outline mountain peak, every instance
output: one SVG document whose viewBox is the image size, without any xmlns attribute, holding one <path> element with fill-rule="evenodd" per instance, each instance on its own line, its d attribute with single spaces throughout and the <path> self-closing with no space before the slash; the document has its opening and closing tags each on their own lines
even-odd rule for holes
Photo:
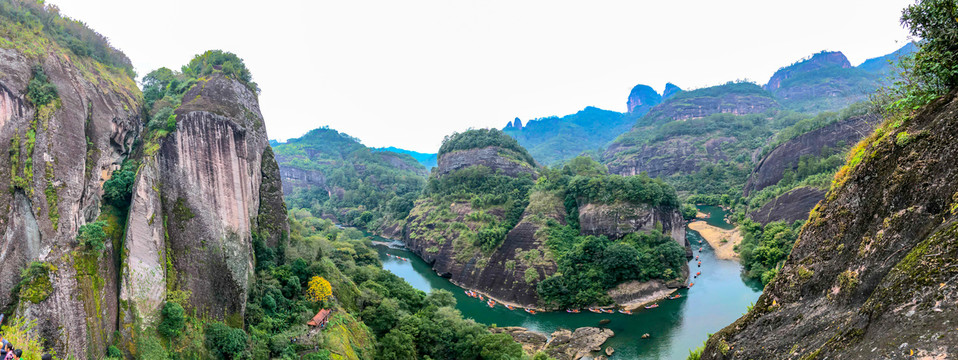
<svg viewBox="0 0 958 360">
<path fill-rule="evenodd" d="M 662 96 L 653 89 L 647 85 L 639 84 L 632 89 L 628 98 L 627 107 L 628 105 L 628 112 L 637 112 L 637 110 L 646 109 L 650 108 L 662 102 Z"/>
<path fill-rule="evenodd" d="M 665 88 L 662 95 L 662 100 L 664 100 L 680 92 L 685 91 L 680 88 L 674 84 L 670 82 L 666 83 Z"/>
</svg>

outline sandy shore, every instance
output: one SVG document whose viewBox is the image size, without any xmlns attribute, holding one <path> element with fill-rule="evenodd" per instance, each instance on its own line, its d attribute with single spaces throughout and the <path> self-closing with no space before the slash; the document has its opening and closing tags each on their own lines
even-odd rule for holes
<svg viewBox="0 0 958 360">
<path fill-rule="evenodd" d="M 704 221 L 694 221 L 688 225 L 689 228 L 698 232 L 715 250 L 718 259 L 738 260 L 738 254 L 734 251 L 734 247 L 742 241 L 742 236 L 740 232 L 737 228 L 729 230 L 722 229 L 708 224 Z"/>
</svg>

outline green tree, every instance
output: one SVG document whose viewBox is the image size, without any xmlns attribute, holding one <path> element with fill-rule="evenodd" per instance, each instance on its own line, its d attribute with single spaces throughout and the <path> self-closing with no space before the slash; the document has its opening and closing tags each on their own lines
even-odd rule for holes
<svg viewBox="0 0 958 360">
<path fill-rule="evenodd" d="M 214 357 L 221 359 L 235 359 L 240 357 L 247 346 L 247 335 L 243 330 L 230 327 L 222 323 L 212 323 L 207 327 L 205 332 L 206 338 L 206 347 Z"/>
<path fill-rule="evenodd" d="M 160 333 L 169 339 L 173 339 L 179 335 L 185 324 L 185 312 L 182 306 L 174 302 L 167 301 L 161 311 L 162 320 L 157 329 Z"/>
<path fill-rule="evenodd" d="M 379 343 L 378 359 L 387 360 L 409 360 L 418 358 L 415 345 L 415 339 L 410 335 L 400 330 L 395 329 L 383 336 Z"/>
<path fill-rule="evenodd" d="M 81 245 L 94 252 L 102 252 L 105 248 L 105 240 L 107 236 L 103 229 L 106 224 L 103 220 L 82 225 L 78 230 L 77 240 Z"/>
</svg>

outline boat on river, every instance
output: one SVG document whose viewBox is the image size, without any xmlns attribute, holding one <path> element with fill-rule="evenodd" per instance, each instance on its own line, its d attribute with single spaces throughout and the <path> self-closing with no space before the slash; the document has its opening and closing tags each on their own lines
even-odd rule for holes
<svg viewBox="0 0 958 360">
<path fill-rule="evenodd" d="M 482 294 L 479 294 L 478 297 L 481 301 L 484 301 L 485 299 Z"/>
<path fill-rule="evenodd" d="M 487 303 L 487 304 L 490 308 L 494 308 L 496 304 L 496 302 L 494 300 L 490 299 Z"/>
<path fill-rule="evenodd" d="M 698 267 L 701 267 L 701 261 L 698 262 Z"/>
<path fill-rule="evenodd" d="M 690 288 L 694 286 L 694 283 L 689 282 L 691 283 L 687 286 Z"/>
<path fill-rule="evenodd" d="M 670 297 L 667 297 L 667 299 L 672 300 L 677 299 L 682 297 L 682 295 L 678 294 Z"/>
<path fill-rule="evenodd" d="M 602 313 L 602 311 L 600 309 L 592 308 L 587 309 L 591 312 L 596 313 Z"/>
<path fill-rule="evenodd" d="M 536 313 L 536 311 L 531 309 L 525 308 L 527 309 L 524 309 L 527 313 L 534 314 Z"/>
<path fill-rule="evenodd" d="M 653 309 L 659 307 L 659 305 L 657 304 L 653 304 L 645 306 L 646 309 Z"/>
<path fill-rule="evenodd" d="M 515 310 L 515 307 L 511 305 L 505 304 L 507 305 L 505 305 L 508 310 Z"/>
<path fill-rule="evenodd" d="M 617 311 L 622 314 L 631 315 L 632 313 L 632 311 L 628 310 L 621 309 Z"/>
<path fill-rule="evenodd" d="M 580 310 L 578 309 L 567 309 L 566 312 L 569 313 L 580 313 Z"/>
<path fill-rule="evenodd" d="M 610 309 L 601 309 L 599 310 L 603 312 L 604 313 L 614 313 L 614 311 Z"/>
<path fill-rule="evenodd" d="M 477 296 L 475 292 L 473 291 L 464 291 L 464 292 L 467 296 L 475 298 Z"/>
</svg>

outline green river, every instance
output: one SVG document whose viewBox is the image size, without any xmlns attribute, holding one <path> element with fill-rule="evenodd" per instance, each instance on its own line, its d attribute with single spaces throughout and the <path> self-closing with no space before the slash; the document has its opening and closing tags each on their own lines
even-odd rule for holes
<svg viewBox="0 0 958 360">
<path fill-rule="evenodd" d="M 695 260 L 690 262 L 691 273 L 702 272 L 692 288 L 679 290 L 682 298 L 674 300 L 661 300 L 658 308 L 636 310 L 633 315 L 616 314 L 597 314 L 585 311 L 578 314 L 555 312 L 529 314 L 519 309 L 511 311 L 500 304 L 491 309 L 482 301 L 466 296 L 461 288 L 440 277 L 422 260 L 407 250 L 377 246 L 384 268 L 403 278 L 416 288 L 428 292 L 432 289 L 443 289 L 453 292 L 458 302 L 457 307 L 465 317 L 487 325 L 508 326 L 520 326 L 549 335 L 558 328 L 573 329 L 586 326 L 597 326 L 609 328 L 616 334 L 603 345 L 615 348 L 615 359 L 686 359 L 690 349 L 700 346 L 707 339 L 707 334 L 716 332 L 739 318 L 760 295 L 762 288 L 761 283 L 743 281 L 740 275 L 740 266 L 738 262 L 716 259 L 708 244 L 697 232 L 689 230 L 688 237 L 695 254 L 700 256 L 702 266 L 697 268 Z M 710 215 L 709 224 L 726 228 L 732 227 L 724 221 L 725 212 L 719 207 L 701 206 L 699 210 Z M 407 262 L 386 256 L 387 253 L 411 259 Z M 599 325 L 601 319 L 611 319 L 609 324 Z M 642 339 L 644 333 L 651 334 L 650 338 Z"/>
</svg>

